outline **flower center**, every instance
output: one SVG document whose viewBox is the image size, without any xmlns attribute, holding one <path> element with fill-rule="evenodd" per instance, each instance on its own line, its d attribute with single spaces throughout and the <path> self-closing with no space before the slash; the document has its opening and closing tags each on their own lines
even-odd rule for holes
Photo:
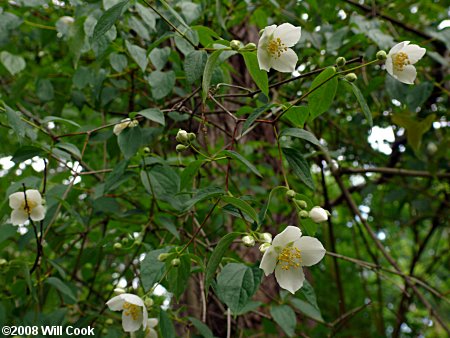
<svg viewBox="0 0 450 338">
<path fill-rule="evenodd" d="M 278 263 L 284 271 L 285 270 L 289 270 L 292 268 L 299 268 L 301 264 L 301 253 L 299 249 L 295 247 L 285 247 L 281 252 L 278 257 Z"/>
<path fill-rule="evenodd" d="M 272 57 L 279 58 L 283 52 L 287 51 L 288 49 L 284 43 L 283 44 L 280 38 L 275 38 L 277 39 L 271 39 L 269 43 L 268 44 L 267 49 L 269 53 Z"/>
<path fill-rule="evenodd" d="M 136 305 L 125 302 L 123 306 L 125 316 L 131 316 L 134 321 L 138 320 L 138 319 L 140 312 L 140 307 Z"/>
<path fill-rule="evenodd" d="M 33 201 L 28 200 L 21 202 L 21 209 L 25 210 L 29 215 L 32 211 L 37 205 L 37 203 Z"/>
<path fill-rule="evenodd" d="M 396 53 L 392 56 L 394 68 L 399 71 L 402 71 L 405 66 L 410 64 L 410 62 L 407 54 L 403 52 L 398 52 L 400 53 Z"/>
</svg>

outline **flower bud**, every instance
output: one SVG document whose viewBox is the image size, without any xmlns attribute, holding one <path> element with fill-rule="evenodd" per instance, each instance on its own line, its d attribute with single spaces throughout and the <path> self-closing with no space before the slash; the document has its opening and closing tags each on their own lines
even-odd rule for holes
<svg viewBox="0 0 450 338">
<path fill-rule="evenodd" d="M 301 210 L 298 214 L 299 217 L 302 218 L 307 218 L 309 217 L 309 213 L 305 210 Z"/>
<path fill-rule="evenodd" d="M 188 147 L 182 144 L 178 144 L 176 147 L 176 151 L 178 152 L 182 152 L 188 148 Z"/>
<path fill-rule="evenodd" d="M 346 63 L 346 59 L 343 57 L 338 57 L 336 60 L 336 65 L 339 67 L 343 67 Z"/>
<path fill-rule="evenodd" d="M 238 40 L 232 40 L 230 43 L 230 48 L 234 50 L 239 50 L 241 47 L 241 42 Z"/>
<path fill-rule="evenodd" d="M 170 254 L 166 253 L 162 253 L 160 254 L 159 254 L 157 258 L 159 260 L 157 261 L 163 262 L 168 258 Z"/>
<path fill-rule="evenodd" d="M 3 266 L 7 264 L 8 262 L 6 259 L 0 258 L 0 266 Z"/>
<path fill-rule="evenodd" d="M 286 195 L 288 199 L 292 199 L 296 196 L 296 192 L 293 190 L 287 190 L 286 193 Z"/>
<path fill-rule="evenodd" d="M 316 223 L 324 222 L 324 221 L 328 220 L 328 214 L 327 210 L 317 206 L 316 206 L 312 208 L 309 213 L 309 217 Z"/>
<path fill-rule="evenodd" d="M 272 245 L 269 243 L 264 243 L 260 245 L 259 249 L 261 253 L 263 253 Z"/>
<path fill-rule="evenodd" d="M 115 288 L 114 290 L 114 294 L 115 293 L 118 295 L 126 293 L 126 291 L 122 288 Z"/>
<path fill-rule="evenodd" d="M 431 142 L 427 144 L 427 149 L 426 147 L 427 152 L 429 155 L 433 155 L 437 152 L 438 148 L 435 143 Z"/>
<path fill-rule="evenodd" d="M 255 240 L 253 236 L 247 235 L 246 237 L 245 235 L 242 239 L 243 244 L 248 247 L 253 247 L 255 244 Z"/>
<path fill-rule="evenodd" d="M 144 303 L 147 308 L 152 306 L 154 303 L 153 299 L 151 298 L 145 298 Z"/>
<path fill-rule="evenodd" d="M 386 52 L 383 50 L 381 50 L 377 52 L 376 55 L 377 60 L 384 61 L 382 60 L 386 60 L 387 56 Z"/>
<path fill-rule="evenodd" d="M 147 154 L 151 152 L 151 149 L 148 147 L 144 147 L 143 151 L 144 149 L 144 153 L 148 153 Z"/>
<path fill-rule="evenodd" d="M 190 142 L 194 141 L 196 138 L 196 134 L 191 132 L 192 133 L 188 133 L 188 138 Z"/>
<path fill-rule="evenodd" d="M 261 241 L 265 243 L 269 243 L 269 245 L 272 241 L 272 235 L 270 233 L 266 232 L 264 233 L 259 234 L 259 237 L 260 241 Z"/>
<path fill-rule="evenodd" d="M 171 264 L 173 267 L 177 267 L 179 266 L 181 262 L 180 259 L 176 258 L 175 258 L 171 260 Z"/>
<path fill-rule="evenodd" d="M 254 43 L 249 43 L 247 44 L 242 48 L 247 51 L 251 51 L 256 50 L 256 44 Z"/>
<path fill-rule="evenodd" d="M 127 244 L 129 240 L 127 237 L 123 237 L 125 238 L 122 238 L 121 242 L 124 244 Z"/>
<path fill-rule="evenodd" d="M 114 322 L 112 318 L 107 318 L 105 322 L 107 325 L 112 325 Z"/>
<path fill-rule="evenodd" d="M 189 139 L 187 131 L 180 129 L 179 130 L 176 136 L 176 141 L 182 143 L 187 143 Z"/>
<path fill-rule="evenodd" d="M 357 80 L 357 77 L 355 73 L 350 73 L 346 74 L 344 78 L 349 82 L 353 82 Z"/>
<path fill-rule="evenodd" d="M 295 200 L 296 204 L 302 209 L 306 209 L 307 208 L 307 204 L 306 201 L 302 200 Z"/>
<path fill-rule="evenodd" d="M 139 125 L 139 121 L 137 119 L 133 119 L 129 124 L 128 126 L 129 128 L 133 128 Z"/>
<path fill-rule="evenodd" d="M 121 248 L 122 250 L 122 244 L 118 242 L 114 243 L 114 247 L 113 245 L 114 249 L 120 250 Z"/>
</svg>

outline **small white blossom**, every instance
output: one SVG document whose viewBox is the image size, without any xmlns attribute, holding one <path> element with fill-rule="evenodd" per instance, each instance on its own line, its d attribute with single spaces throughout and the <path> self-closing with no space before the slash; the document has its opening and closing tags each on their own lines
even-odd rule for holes
<svg viewBox="0 0 450 338">
<path fill-rule="evenodd" d="M 9 196 L 9 205 L 13 210 L 11 214 L 11 221 L 13 225 L 19 225 L 23 224 L 30 218 L 34 221 L 40 221 L 44 219 L 46 210 L 43 205 L 43 200 L 38 190 L 30 189 L 23 192 L 18 192 L 14 193 Z"/>
<path fill-rule="evenodd" d="M 157 331 L 154 329 L 158 323 L 158 319 L 156 318 L 149 318 L 147 322 L 147 327 L 145 330 L 145 338 L 157 338 L 158 336 Z"/>
<path fill-rule="evenodd" d="M 242 241 L 245 246 L 252 247 L 255 245 L 255 240 L 253 236 L 247 235 L 242 238 Z"/>
<path fill-rule="evenodd" d="M 320 223 L 328 220 L 328 212 L 324 209 L 320 207 L 316 206 L 312 208 L 309 213 L 309 217 L 316 223 Z"/>
<path fill-rule="evenodd" d="M 400 82 L 408 84 L 413 84 L 417 74 L 415 67 L 413 65 L 417 62 L 423 57 L 426 52 L 426 49 L 414 44 L 410 45 L 408 41 L 403 41 L 394 46 L 388 53 L 385 65 L 388 73 Z"/>
<path fill-rule="evenodd" d="M 189 138 L 188 132 L 185 130 L 179 129 L 179 131 L 177 133 L 176 138 L 177 142 L 184 143 L 188 142 Z"/>
<path fill-rule="evenodd" d="M 135 127 L 140 123 L 136 120 L 132 120 L 129 118 L 125 118 L 127 119 L 124 119 L 119 123 L 114 126 L 113 133 L 118 136 L 122 131 L 128 127 L 131 128 Z"/>
<path fill-rule="evenodd" d="M 265 250 L 260 266 L 266 276 L 274 272 L 277 281 L 281 288 L 285 289 L 294 294 L 298 290 L 302 287 L 305 277 L 302 267 L 317 264 L 324 256 L 326 251 L 318 239 L 307 236 L 302 236 L 301 230 L 297 227 L 292 226 L 288 226 L 285 230 L 276 236 L 273 240 L 272 245 Z"/>
<path fill-rule="evenodd" d="M 111 311 L 122 311 L 122 325 L 125 332 L 134 332 L 138 330 L 142 325 L 144 330 L 146 329 L 148 322 L 148 315 L 147 310 L 142 299 L 136 295 L 127 293 L 124 293 L 112 298 L 106 303 Z"/>
<path fill-rule="evenodd" d="M 290 47 L 294 46 L 300 39 L 301 35 L 301 27 L 296 27 L 289 23 L 285 23 L 279 26 L 272 25 L 265 28 L 258 43 L 257 56 L 260 69 L 267 71 L 267 72 L 272 68 L 280 72 L 293 72 L 299 57 Z"/>
</svg>

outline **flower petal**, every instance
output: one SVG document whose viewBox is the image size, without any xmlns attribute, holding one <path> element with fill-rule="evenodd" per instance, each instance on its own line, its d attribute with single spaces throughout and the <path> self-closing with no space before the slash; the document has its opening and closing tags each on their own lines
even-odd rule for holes
<svg viewBox="0 0 450 338">
<path fill-rule="evenodd" d="M 24 192 L 18 192 L 11 194 L 9 197 L 9 206 L 13 209 L 17 209 L 21 207 L 24 200 L 25 195 Z"/>
<path fill-rule="evenodd" d="M 395 77 L 397 76 L 394 76 L 393 65 L 393 61 L 391 56 L 388 56 L 386 60 L 385 67 L 386 67 L 386 71 L 392 76 Z"/>
<path fill-rule="evenodd" d="M 294 242 L 300 238 L 302 234 L 301 230 L 297 227 L 293 226 L 287 226 L 286 229 L 279 234 L 273 239 L 272 246 L 273 248 L 278 247 L 284 248 L 285 247 L 290 243 Z"/>
<path fill-rule="evenodd" d="M 293 46 L 300 40 L 301 34 L 301 27 L 296 27 L 289 23 L 284 23 L 277 27 L 273 33 L 274 38 L 280 38 L 283 44 L 284 44 L 288 47 L 292 47 Z"/>
<path fill-rule="evenodd" d="M 142 324 L 142 312 L 140 312 L 135 320 L 130 316 L 128 311 L 123 311 L 122 314 L 122 326 L 124 331 L 127 332 L 134 332 L 138 330 Z"/>
<path fill-rule="evenodd" d="M 257 56 L 259 67 L 262 70 L 269 72 L 271 67 L 271 58 L 268 52 L 267 51 L 265 46 L 258 46 L 257 52 Z"/>
<path fill-rule="evenodd" d="M 277 281 L 281 288 L 285 289 L 294 294 L 298 290 L 302 287 L 304 282 L 305 278 L 302 267 L 296 268 L 292 268 L 288 270 L 283 270 L 279 264 L 275 270 L 275 276 Z"/>
<path fill-rule="evenodd" d="M 31 209 L 30 218 L 34 221 L 40 221 L 44 219 L 46 210 L 44 206 L 40 205 L 39 205 Z"/>
<path fill-rule="evenodd" d="M 284 72 L 288 73 L 294 71 L 298 60 L 298 57 L 296 53 L 290 48 L 287 49 L 287 50 L 282 53 L 281 53 L 280 57 L 276 58 L 272 58 L 272 68 L 280 72 Z"/>
<path fill-rule="evenodd" d="M 148 322 L 148 314 L 147 309 L 144 303 L 143 308 L 142 319 L 142 323 L 144 330 L 146 329 Z"/>
<path fill-rule="evenodd" d="M 112 312 L 113 311 L 119 311 L 123 310 L 123 306 L 125 301 L 120 296 L 116 296 L 109 300 L 106 304 Z"/>
<path fill-rule="evenodd" d="M 413 84 L 417 74 L 415 67 L 411 65 L 408 65 L 404 67 L 402 71 L 399 71 L 395 72 L 396 78 L 401 82 L 407 84 Z"/>
<path fill-rule="evenodd" d="M 42 199 L 41 195 L 39 191 L 34 189 L 28 189 L 30 190 L 26 190 L 26 195 L 27 201 L 31 201 L 36 203 L 37 204 L 42 204 Z"/>
<path fill-rule="evenodd" d="M 11 214 L 11 223 L 14 225 L 21 225 L 25 223 L 28 219 L 28 215 L 26 211 L 23 209 L 15 209 L 17 210 L 13 210 Z"/>
<path fill-rule="evenodd" d="M 159 321 L 157 318 L 148 318 L 147 326 L 150 328 L 152 328 L 156 327 Z"/>
<path fill-rule="evenodd" d="M 263 270 L 266 276 L 267 276 L 273 272 L 276 266 L 278 256 L 276 252 L 272 246 L 270 246 L 264 253 L 264 254 L 259 267 Z"/>
<path fill-rule="evenodd" d="M 127 293 L 125 293 L 118 296 L 116 297 L 121 297 L 122 299 L 128 303 L 143 307 L 144 307 L 144 303 L 142 299 L 138 296 L 133 294 Z"/>
<path fill-rule="evenodd" d="M 301 254 L 301 266 L 310 266 L 318 263 L 325 255 L 326 251 L 321 242 L 316 238 L 308 236 L 303 236 L 293 244 L 300 250 Z"/>
<path fill-rule="evenodd" d="M 274 32 L 277 27 L 276 25 L 272 25 L 265 27 L 263 33 L 260 38 L 259 43 L 261 43 L 261 40 L 267 39 L 272 36 Z"/>
<path fill-rule="evenodd" d="M 148 328 L 150 329 L 147 329 L 145 338 L 157 338 L 158 336 L 157 331 L 152 328 Z"/>
<path fill-rule="evenodd" d="M 408 45 L 403 48 L 402 51 L 406 53 L 411 64 L 414 64 L 422 58 L 425 54 L 427 49 L 419 47 L 418 45 L 412 44 L 413 45 Z"/>
<path fill-rule="evenodd" d="M 408 45 L 410 41 L 404 41 L 402 42 L 401 42 L 392 47 L 389 52 L 388 55 L 389 56 L 396 53 L 400 52 L 404 47 Z"/>
</svg>

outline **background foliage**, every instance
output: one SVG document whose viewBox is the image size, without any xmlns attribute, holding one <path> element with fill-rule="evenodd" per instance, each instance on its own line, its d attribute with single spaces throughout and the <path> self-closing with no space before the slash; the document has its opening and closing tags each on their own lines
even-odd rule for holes
<svg viewBox="0 0 450 338">
<path fill-rule="evenodd" d="M 212 1 L 208 0 L 157 2 L 15 0 L 1 2 L 0 13 L 0 155 L 0 230 L 1 284 L 0 323 L 11 325 L 95 325 L 97 337 L 123 337 L 119 314 L 105 309 L 116 284 L 142 296 L 160 282 L 169 293 L 151 294 L 155 304 L 149 310 L 152 317 L 160 318 L 158 328 L 162 337 L 189 336 L 219 337 L 296 336 L 444 337 L 448 332 L 448 206 L 448 104 L 450 30 L 439 26 L 448 16 L 448 5 L 443 1 Z M 279 289 L 273 277 L 261 277 L 259 249 L 243 247 L 239 237 L 259 225 L 262 232 L 278 233 L 288 224 L 299 225 L 305 233 L 319 237 L 331 254 L 306 273 L 309 282 L 293 296 Z M 359 79 L 352 85 L 341 79 L 290 109 L 279 121 L 270 124 L 284 106 L 307 92 L 319 69 L 334 65 L 337 55 L 351 60 L 346 69 L 374 59 L 376 52 L 406 39 L 428 49 L 418 66 L 416 86 L 403 85 L 386 74 L 380 63 L 356 70 Z M 297 74 L 268 73 L 268 81 L 251 53 L 212 52 L 229 44 L 232 39 L 257 43 L 260 28 L 286 22 L 302 27 L 302 38 L 295 48 L 299 58 Z M 31 225 L 16 227 L 9 224 L 8 196 L 24 185 L 44 192 L 48 211 L 37 242 Z M 332 212 L 331 221 L 318 225 L 298 219 L 295 207 L 287 200 L 283 170 L 289 185 L 311 206 L 320 205 Z M 177 154 L 175 136 L 179 128 L 196 133 L 195 148 Z M 139 127 L 125 129 L 117 138 L 113 133 L 114 124 L 126 117 L 139 118 Z M 163 251 L 181 259 L 178 268 L 156 260 Z"/>
</svg>

